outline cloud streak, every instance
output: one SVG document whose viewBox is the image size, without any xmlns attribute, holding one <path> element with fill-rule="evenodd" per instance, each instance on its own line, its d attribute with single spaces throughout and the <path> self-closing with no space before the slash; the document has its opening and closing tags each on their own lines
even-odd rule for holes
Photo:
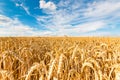
<svg viewBox="0 0 120 80">
<path fill-rule="evenodd" d="M 22 3 L 20 4 L 16 3 L 14 4 L 18 7 L 22 7 L 24 10 L 28 15 L 31 15 L 28 7 L 27 7 Z"/>
</svg>

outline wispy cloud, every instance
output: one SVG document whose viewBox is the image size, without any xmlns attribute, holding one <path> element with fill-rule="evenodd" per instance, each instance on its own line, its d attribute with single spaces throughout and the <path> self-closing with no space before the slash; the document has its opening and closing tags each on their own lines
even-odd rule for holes
<svg viewBox="0 0 120 80">
<path fill-rule="evenodd" d="M 87 8 L 85 13 L 83 14 L 88 17 L 93 17 L 104 16 L 108 16 L 113 14 L 113 12 L 118 12 L 120 9 L 120 2 L 119 1 L 115 2 L 117 1 L 112 1 L 109 0 L 105 1 L 93 2 L 93 3 L 88 5 L 88 8 Z"/>
<path fill-rule="evenodd" d="M 104 28 L 105 27 L 105 23 L 101 21 L 97 21 L 93 22 L 85 23 L 79 25 L 73 26 L 75 27 L 68 25 L 68 29 L 66 24 L 66 26 L 63 26 L 66 28 L 59 28 L 61 29 L 57 30 L 56 35 L 59 35 L 57 34 L 62 35 L 72 35 L 76 36 L 74 35 L 79 36 L 88 32 L 92 32 L 97 30 L 100 29 Z"/>
<path fill-rule="evenodd" d="M 15 3 L 16 6 L 19 7 L 23 8 L 25 12 L 29 15 L 31 15 L 28 7 L 25 6 L 24 3 L 19 3 L 21 4 Z"/>
<path fill-rule="evenodd" d="M 57 10 L 54 11 L 56 12 L 51 13 L 50 11 L 45 13 L 49 15 L 36 16 L 36 20 L 38 20 L 38 24 L 39 22 L 40 26 L 42 26 L 49 30 L 54 32 L 54 34 L 59 35 L 63 33 L 63 35 L 70 35 L 75 34 L 79 36 L 79 35 L 88 33 L 92 33 L 96 31 L 99 32 L 99 30 L 104 29 L 104 30 L 109 29 L 115 28 L 117 26 L 113 24 L 115 24 L 119 23 L 120 15 L 119 17 L 120 9 L 120 1 L 116 0 L 114 1 L 110 0 L 106 0 L 96 1 L 85 3 L 84 2 L 79 0 L 75 0 L 74 3 L 72 0 L 68 0 L 64 1 L 65 0 L 60 0 L 59 3 L 56 4 Z M 110 33 L 108 32 L 106 33 L 104 32 L 104 35 Z M 43 0 L 42 1 L 45 5 L 45 1 Z M 116 18 L 115 15 L 118 15 Z M 101 34 L 102 36 L 103 34 L 103 33 Z M 41 7 L 43 6 L 42 4 Z M 52 14 L 49 14 L 50 13 Z"/>
<path fill-rule="evenodd" d="M 30 26 L 22 24 L 17 18 L 12 19 L 6 16 L 2 15 L 0 15 L 0 36 L 36 36 L 45 35 L 51 32 L 47 31 L 45 31 L 43 32 L 42 30 L 38 30 L 34 28 L 33 28 Z"/>
</svg>

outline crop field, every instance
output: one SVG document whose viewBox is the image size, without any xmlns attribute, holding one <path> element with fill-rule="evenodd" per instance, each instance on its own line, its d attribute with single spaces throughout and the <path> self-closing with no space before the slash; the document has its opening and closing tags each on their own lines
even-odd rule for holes
<svg viewBox="0 0 120 80">
<path fill-rule="evenodd" d="M 0 80 L 120 80 L 120 38 L 108 38 L 100 37 L 102 38 L 96 37 L 80 37 L 82 38 L 76 37 L 16 37 L 2 38 L 4 37 L 0 38 Z"/>
</svg>

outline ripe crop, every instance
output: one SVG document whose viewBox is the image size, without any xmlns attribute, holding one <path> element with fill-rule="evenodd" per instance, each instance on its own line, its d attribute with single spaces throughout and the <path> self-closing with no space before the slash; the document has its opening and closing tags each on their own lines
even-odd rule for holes
<svg viewBox="0 0 120 80">
<path fill-rule="evenodd" d="M 118 38 L 106 38 L 90 37 L 92 38 L 86 37 L 82 38 L 72 37 L 28 37 L 18 37 L 16 38 L 10 37 L 8 38 L 0 38 L 0 80 L 120 80 L 120 39 Z"/>
</svg>

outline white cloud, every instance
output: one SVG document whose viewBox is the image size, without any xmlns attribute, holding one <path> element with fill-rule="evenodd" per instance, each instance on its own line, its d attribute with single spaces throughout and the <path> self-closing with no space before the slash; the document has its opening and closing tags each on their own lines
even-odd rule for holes
<svg viewBox="0 0 120 80">
<path fill-rule="evenodd" d="M 36 36 L 45 35 L 49 33 L 50 33 L 50 31 L 46 31 L 38 30 L 27 25 L 22 24 L 17 18 L 12 19 L 6 16 L 2 15 L 0 15 L 0 36 Z"/>
<path fill-rule="evenodd" d="M 73 36 L 74 35 L 81 36 L 85 35 L 83 36 L 91 36 L 101 35 L 105 36 L 103 35 L 108 35 L 108 32 L 104 33 L 106 32 L 94 32 L 95 31 L 99 29 L 100 29 L 104 28 L 105 24 L 105 22 L 103 21 L 98 21 L 85 23 L 78 25 L 74 26 L 68 25 L 64 25 L 63 24 L 64 28 L 58 27 L 58 29 L 53 29 L 53 31 L 48 31 L 50 30 L 43 31 L 37 30 L 34 28 L 30 28 L 32 27 L 23 24 L 16 18 L 12 19 L 3 15 L 0 15 L 0 36 L 60 36 L 69 35 Z M 86 34 L 89 32 L 91 32 L 92 30 L 92 33 Z M 54 26 L 51 26 L 51 28 L 54 28 Z M 96 33 L 96 35 L 94 34 Z"/>
<path fill-rule="evenodd" d="M 50 2 L 45 2 L 44 0 L 40 0 L 39 2 L 40 6 L 41 9 L 45 9 L 52 10 L 56 10 L 57 7 L 56 6 L 53 2 L 49 1 Z"/>
<path fill-rule="evenodd" d="M 85 16 L 90 17 L 104 16 L 108 16 L 109 15 L 114 13 L 112 12 L 115 12 L 119 10 L 120 8 L 120 2 L 118 1 L 119 2 L 114 1 L 116 2 L 108 0 L 106 1 L 93 2 L 93 3 L 88 5 L 88 8 L 87 8 L 85 13 L 84 14 Z"/>
<path fill-rule="evenodd" d="M 115 23 L 116 24 L 120 22 L 120 15 L 119 17 L 120 9 L 120 1 L 116 0 L 107 0 L 95 1 L 88 4 L 84 3 L 83 1 L 77 0 L 75 0 L 73 3 L 73 0 L 60 0 L 60 2 L 56 4 L 56 5 L 58 9 L 53 13 L 49 15 L 45 16 L 44 15 L 40 16 L 36 16 L 36 20 L 37 19 L 39 24 L 44 27 L 54 32 L 54 34 L 52 33 L 54 35 L 74 35 L 74 34 L 79 36 L 84 35 L 88 35 L 87 33 L 91 34 L 89 35 L 94 35 L 95 32 L 96 34 L 97 35 L 109 35 L 110 32 L 109 31 L 105 33 L 105 31 L 101 31 L 101 32 L 98 30 L 105 30 L 110 29 L 111 31 L 114 25 L 116 27 Z M 40 3 L 40 8 L 46 8 L 45 4 L 47 3 L 43 0 L 41 0 Z M 49 14 L 49 12 L 45 12 L 48 14 Z"/>
<path fill-rule="evenodd" d="M 99 20 L 81 23 L 81 20 L 78 19 L 80 15 L 81 16 L 80 12 L 83 10 L 73 10 L 76 8 L 73 6 L 78 5 L 78 3 L 74 3 L 76 4 L 72 4 L 68 6 L 66 7 L 68 8 L 65 8 L 55 11 L 56 12 L 52 14 L 47 16 L 38 16 L 35 18 L 39 21 L 37 22 L 40 23 L 40 26 L 43 26 L 50 30 L 54 32 L 54 35 L 69 35 L 73 33 L 78 35 L 84 33 L 98 30 L 104 28 L 105 28 L 106 23 L 105 22 L 101 20 L 99 22 Z M 69 4 L 67 0 L 67 2 L 65 2 L 66 5 L 63 5 L 64 3 L 64 0 L 62 4 L 62 2 L 60 2 L 59 7 L 61 6 L 62 7 L 67 5 L 68 4 Z M 71 5 L 73 9 L 72 10 L 74 11 L 69 10 L 72 12 L 69 12 L 68 7 L 69 9 Z M 77 8 L 80 7 L 79 5 Z M 81 17 L 80 19 L 82 19 Z"/>
<path fill-rule="evenodd" d="M 76 34 L 77 35 L 83 34 L 88 32 L 92 32 L 103 28 L 105 27 L 105 23 L 101 21 L 96 21 L 94 22 L 90 22 L 78 25 L 74 26 L 69 26 L 69 28 L 66 28 L 62 29 L 62 28 L 57 31 L 57 35 L 58 34 L 64 33 L 64 35 L 74 34 L 72 35 Z"/>
<path fill-rule="evenodd" d="M 114 28 L 117 26 L 114 24 L 120 23 L 120 14 L 119 16 L 120 10 L 120 1 L 116 0 L 101 0 L 99 1 L 95 0 L 94 2 L 90 2 L 89 4 L 84 3 L 84 1 L 80 0 L 74 0 L 76 1 L 70 0 L 60 0 L 58 4 L 57 2 L 56 5 L 52 0 L 47 2 L 44 0 L 40 0 L 39 3 L 39 8 L 44 10 L 43 11 L 47 14 L 45 16 L 43 15 L 39 16 L 41 15 L 35 16 L 35 17 L 38 22 L 39 26 L 44 27 L 48 30 L 42 31 L 44 30 L 38 30 L 34 29 L 29 26 L 24 25 L 17 19 L 11 19 L 7 17 L 5 19 L 7 23 L 6 25 L 3 18 L 3 22 L 1 21 L 0 20 L 0 24 L 5 27 L 11 25 L 10 30 L 11 30 L 10 32 L 14 29 L 18 32 L 15 33 L 21 32 L 19 31 L 20 29 L 22 33 L 23 31 L 23 34 L 27 33 L 28 36 L 28 34 L 39 35 L 57 35 L 55 36 L 62 35 L 79 35 L 89 35 L 87 36 L 94 35 L 109 35 L 110 33 L 109 31 L 105 32 L 106 31 L 99 31 L 100 29 L 105 30 L 109 28 Z M 23 4 L 23 3 L 20 4 L 16 3 L 16 6 L 20 6 L 21 7 L 25 10 L 28 15 L 30 15 L 29 8 L 24 5 Z M 21 28 L 19 29 L 17 28 L 18 25 Z M 3 30 L 5 32 L 7 32 L 5 28 Z M 13 25 L 14 27 L 13 29 L 12 27 Z M 2 30 L 3 27 L 1 29 Z M 16 25 L 17 23 L 17 26 Z M 26 32 L 27 31 L 29 32 Z"/>
<path fill-rule="evenodd" d="M 74 31 L 78 31 L 82 33 L 83 31 L 83 33 L 93 31 L 99 30 L 100 29 L 105 28 L 105 24 L 106 26 L 105 22 L 101 21 L 93 21 L 95 22 L 90 22 L 78 25 L 77 26 Z"/>
</svg>

